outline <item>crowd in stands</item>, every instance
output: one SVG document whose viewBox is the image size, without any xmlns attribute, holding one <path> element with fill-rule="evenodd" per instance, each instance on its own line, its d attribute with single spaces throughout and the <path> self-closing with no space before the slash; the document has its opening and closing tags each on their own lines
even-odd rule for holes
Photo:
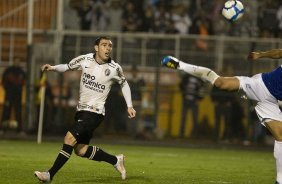
<svg viewBox="0 0 282 184">
<path fill-rule="evenodd" d="M 282 2 L 275 0 L 262 0 L 242 1 L 245 8 L 245 13 L 242 19 L 235 23 L 231 23 L 224 19 L 220 12 L 225 0 L 196 0 L 192 1 L 176 0 L 168 1 L 164 0 L 84 0 L 69 0 L 65 2 L 65 29 L 71 29 L 91 31 L 128 32 L 142 32 L 165 33 L 193 34 L 210 35 L 246 36 L 249 37 L 282 37 Z"/>
</svg>

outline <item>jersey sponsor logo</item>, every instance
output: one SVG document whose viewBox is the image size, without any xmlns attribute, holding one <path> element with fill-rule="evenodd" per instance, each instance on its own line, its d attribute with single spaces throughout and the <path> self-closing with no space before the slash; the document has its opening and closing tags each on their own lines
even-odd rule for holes
<svg viewBox="0 0 282 184">
<path fill-rule="evenodd" d="M 85 73 L 83 73 L 83 78 L 86 78 L 88 80 L 95 80 L 95 76 Z"/>
<path fill-rule="evenodd" d="M 92 90 L 97 91 L 95 92 L 103 93 L 104 89 L 105 91 L 106 86 L 102 84 L 98 83 L 100 82 L 95 81 L 96 77 L 94 75 L 86 74 L 88 73 L 83 73 L 83 75 L 82 82 L 85 87 Z"/>
<path fill-rule="evenodd" d="M 105 71 L 105 75 L 108 76 L 109 76 L 111 72 L 109 71 L 111 70 L 107 69 Z"/>
<path fill-rule="evenodd" d="M 81 57 L 83 58 L 80 58 L 70 63 L 69 62 L 69 67 L 71 67 L 75 65 L 81 61 L 85 59 L 85 57 Z"/>
</svg>

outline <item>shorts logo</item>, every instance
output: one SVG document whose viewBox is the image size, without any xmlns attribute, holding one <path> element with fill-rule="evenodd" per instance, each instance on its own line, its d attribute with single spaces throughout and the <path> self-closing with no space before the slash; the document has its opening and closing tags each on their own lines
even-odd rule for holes
<svg viewBox="0 0 282 184">
<path fill-rule="evenodd" d="M 109 76 L 111 72 L 109 71 L 111 70 L 107 69 L 105 71 L 105 75 L 108 76 Z"/>
</svg>

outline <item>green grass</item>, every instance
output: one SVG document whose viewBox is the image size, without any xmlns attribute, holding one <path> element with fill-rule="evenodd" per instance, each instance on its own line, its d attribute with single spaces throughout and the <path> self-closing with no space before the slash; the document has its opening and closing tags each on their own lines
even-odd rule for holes
<svg viewBox="0 0 282 184">
<path fill-rule="evenodd" d="M 121 183 L 128 184 L 270 184 L 275 182 L 275 162 L 271 151 L 251 151 L 232 149 L 188 148 L 160 147 L 146 146 L 114 145 L 104 144 L 99 146 L 104 150 L 112 154 L 124 153 L 126 157 L 127 180 L 122 181 L 117 173 L 111 165 L 101 162 L 90 161 L 73 155 L 66 165 L 58 172 L 51 184 L 91 184 L 95 183 L 104 184 L 117 184 Z M 35 142 L 23 141 L 0 141 L 0 184 L 27 184 L 38 183 L 33 175 L 33 170 L 46 170 L 51 166 L 59 151 L 62 144 L 59 142 L 46 142 L 40 145 Z"/>
</svg>

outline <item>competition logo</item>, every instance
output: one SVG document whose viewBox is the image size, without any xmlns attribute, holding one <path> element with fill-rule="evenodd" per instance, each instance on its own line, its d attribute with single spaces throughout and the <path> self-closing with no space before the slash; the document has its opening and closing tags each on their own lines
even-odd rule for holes
<svg viewBox="0 0 282 184">
<path fill-rule="evenodd" d="M 107 69 L 105 71 L 105 75 L 108 76 L 109 76 L 111 72 L 109 71 L 111 70 Z"/>
<path fill-rule="evenodd" d="M 116 71 L 117 71 L 117 75 L 122 79 L 121 82 L 122 80 L 121 84 L 124 84 L 125 80 L 126 81 L 124 76 L 121 70 L 119 69 L 121 68 L 117 68 Z"/>
</svg>

